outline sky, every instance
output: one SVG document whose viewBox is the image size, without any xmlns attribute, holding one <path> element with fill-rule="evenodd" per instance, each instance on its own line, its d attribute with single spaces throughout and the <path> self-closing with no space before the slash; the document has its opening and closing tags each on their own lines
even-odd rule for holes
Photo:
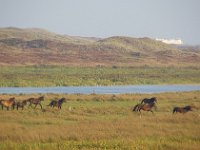
<svg viewBox="0 0 200 150">
<path fill-rule="evenodd" d="M 102 38 L 114 36 L 148 37 L 153 38 L 182 39 L 184 44 L 195 45 L 200 45 L 200 0 L 0 0 L 0 27 L 37 28 L 42 28 L 56 33 L 75 36 L 96 37 L 102 37 Z"/>
</svg>

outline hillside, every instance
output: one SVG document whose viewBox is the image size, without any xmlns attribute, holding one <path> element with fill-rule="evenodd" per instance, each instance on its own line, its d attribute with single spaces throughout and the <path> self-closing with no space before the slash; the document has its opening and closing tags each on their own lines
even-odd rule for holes
<svg viewBox="0 0 200 150">
<path fill-rule="evenodd" d="M 167 65 L 196 65 L 200 64 L 200 54 L 199 49 L 196 49 L 188 47 L 184 49 L 170 45 L 165 44 L 161 42 L 148 38 L 137 38 L 117 36 L 103 39 L 97 38 L 76 37 L 74 36 L 61 35 L 54 33 L 41 29 L 30 29 L 8 28 L 0 28 L 0 65 L 53 65 L 76 66 L 114 66 L 133 66 L 150 65 L 154 66 Z"/>
</svg>

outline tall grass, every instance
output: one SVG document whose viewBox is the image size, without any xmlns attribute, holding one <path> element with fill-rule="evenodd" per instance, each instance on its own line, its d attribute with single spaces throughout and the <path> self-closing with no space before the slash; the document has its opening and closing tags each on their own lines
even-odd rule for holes
<svg viewBox="0 0 200 150">
<path fill-rule="evenodd" d="M 200 118 L 199 116 L 200 100 L 199 96 L 200 92 L 185 92 L 183 93 L 170 93 L 149 95 L 147 94 L 133 94 L 111 95 L 97 95 L 93 94 L 89 95 L 75 94 L 77 95 L 63 94 L 49 94 L 45 95 L 45 99 L 42 103 L 44 110 L 42 111 L 39 107 L 35 109 L 27 107 L 23 110 L 12 110 L 8 111 L 4 110 L 0 110 L 0 149 L 4 150 L 13 149 L 25 149 L 30 150 L 37 149 L 41 150 L 46 149 L 50 150 L 59 149 L 142 149 L 146 150 L 151 149 L 153 150 L 158 149 L 187 149 L 198 150 L 200 143 Z M 154 115 L 149 112 L 142 112 L 141 118 L 139 114 L 131 112 L 132 107 L 146 97 L 153 97 L 154 95 L 158 98 L 157 110 Z M 61 97 L 65 97 L 69 100 L 63 105 L 63 110 L 53 109 L 46 106 L 50 101 L 52 99 L 59 98 Z M 172 110 L 174 106 L 183 106 L 185 105 L 191 105 L 197 107 L 193 111 L 186 114 L 180 114 L 172 115 Z M 15 96 L 18 101 L 31 97 L 41 96 L 36 94 L 34 95 L 0 95 L 0 97 L 4 99 Z"/>
<path fill-rule="evenodd" d="M 54 86 L 82 86 L 89 85 L 93 86 L 98 85 L 116 85 L 139 84 L 200 84 L 200 69 L 195 67 L 189 68 L 168 67 L 164 68 L 154 67 L 127 67 L 123 68 L 117 67 L 77 67 L 69 68 L 71 67 L 49 66 L 39 66 L 41 67 L 33 66 L 27 67 L 1 67 L 0 74 L 0 87 L 24 87 L 31 86 L 35 87 Z"/>
</svg>

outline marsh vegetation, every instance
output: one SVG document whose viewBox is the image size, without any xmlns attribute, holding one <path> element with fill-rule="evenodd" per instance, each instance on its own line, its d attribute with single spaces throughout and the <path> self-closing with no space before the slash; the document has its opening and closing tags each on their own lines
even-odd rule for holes
<svg viewBox="0 0 200 150">
<path fill-rule="evenodd" d="M 20 66 L 16 67 L 8 67 L 3 66 L 5 67 L 1 67 L 0 74 L 0 87 L 35 87 L 58 86 L 82 86 L 91 85 L 89 86 L 103 85 L 107 86 L 112 85 L 124 85 L 147 84 L 200 84 L 200 71 L 199 67 L 150 67 L 146 66 L 140 67 L 119 67 L 115 66 L 111 67 L 73 67 L 51 66 L 30 66 L 24 67 Z"/>
</svg>

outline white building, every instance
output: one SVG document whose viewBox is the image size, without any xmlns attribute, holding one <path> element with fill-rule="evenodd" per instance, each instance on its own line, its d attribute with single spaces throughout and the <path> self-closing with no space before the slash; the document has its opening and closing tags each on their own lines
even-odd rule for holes
<svg viewBox="0 0 200 150">
<path fill-rule="evenodd" d="M 161 39 L 157 38 L 154 40 L 160 41 L 167 44 L 174 44 L 179 45 L 183 44 L 183 41 L 180 39 Z"/>
</svg>

